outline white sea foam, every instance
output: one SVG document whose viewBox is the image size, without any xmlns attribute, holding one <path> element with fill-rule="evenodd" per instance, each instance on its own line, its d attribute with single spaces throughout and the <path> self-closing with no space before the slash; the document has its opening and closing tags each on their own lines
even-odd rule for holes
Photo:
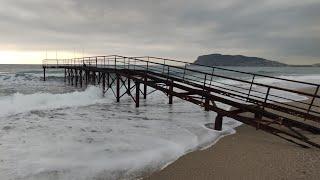
<svg viewBox="0 0 320 180">
<path fill-rule="evenodd" d="M 274 79 L 268 78 L 258 78 L 254 81 L 263 84 L 273 85 L 276 86 L 280 86 L 286 88 L 298 89 L 301 88 L 306 88 L 315 87 L 310 85 L 292 82 L 288 82 L 288 81 Z M 277 77 L 285 79 L 300 81 L 303 82 L 307 82 L 311 83 L 320 84 L 320 75 L 318 74 L 314 74 L 310 75 L 282 75 Z"/>
<path fill-rule="evenodd" d="M 98 88 L 91 88 L 83 92 L 77 92 L 66 95 L 56 94 L 48 94 L 41 96 L 40 100 L 36 100 L 37 104 L 25 109 L 23 113 L 4 118 L 0 123 L 0 139 L 1 165 L 0 179 L 96 179 L 102 178 L 109 179 L 131 178 L 140 176 L 160 168 L 188 152 L 210 145 L 222 136 L 234 133 L 233 128 L 242 124 L 229 118 L 224 119 L 223 131 L 219 132 L 206 128 L 204 124 L 212 122 L 217 114 L 213 112 L 204 112 L 202 108 L 179 99 L 174 100 L 175 106 L 168 105 L 166 96 L 158 92 L 149 96 L 147 101 L 141 101 L 141 108 L 134 108 L 134 102 L 127 97 L 122 97 L 120 105 L 111 100 L 105 100 L 97 104 L 92 102 L 97 102 L 101 93 Z M 24 100 L 28 101 L 33 100 L 35 95 L 24 95 L 17 101 Z M 70 103 L 76 106 L 66 109 L 60 107 L 65 107 Z M 48 100 L 53 100 L 55 105 L 47 105 Z M 85 100 L 77 100 L 86 95 Z M 106 99 L 115 98 L 107 95 Z"/>
<path fill-rule="evenodd" d="M 60 108 L 78 106 L 83 106 L 97 103 L 97 102 L 101 101 L 102 96 L 101 91 L 98 87 L 91 86 L 82 92 L 76 91 L 76 92 L 61 94 L 42 93 L 28 94 L 24 94 L 16 93 L 12 95 L 8 96 L 4 96 L 0 97 L 0 116 L 9 115 L 20 113 L 33 110 L 43 110 L 47 109 Z"/>
</svg>

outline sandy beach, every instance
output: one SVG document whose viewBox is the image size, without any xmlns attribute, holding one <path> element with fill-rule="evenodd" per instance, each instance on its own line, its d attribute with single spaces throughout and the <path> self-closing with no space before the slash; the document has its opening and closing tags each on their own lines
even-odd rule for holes
<svg viewBox="0 0 320 180">
<path fill-rule="evenodd" d="M 320 175 L 320 151 L 314 148 L 304 149 L 293 144 L 287 142 L 274 136 L 246 125 L 243 125 L 238 128 L 236 134 L 225 137 L 219 141 L 213 146 L 205 150 L 190 153 L 182 157 L 172 164 L 160 171 L 153 174 L 145 179 L 152 180 L 177 179 L 264 179 L 319 179 Z"/>
<path fill-rule="evenodd" d="M 283 140 L 275 136 L 245 125 L 236 128 L 237 133 L 223 138 L 210 148 L 189 153 L 183 156 L 176 161 L 160 171 L 156 172 L 144 179 L 148 180 L 183 179 L 183 180 L 200 179 L 244 179 L 248 180 L 259 179 L 287 180 L 297 179 L 316 180 L 320 178 L 320 150 L 315 148 L 304 149 L 296 145 Z M 311 140 L 320 143 L 320 137 L 313 136 Z"/>
</svg>

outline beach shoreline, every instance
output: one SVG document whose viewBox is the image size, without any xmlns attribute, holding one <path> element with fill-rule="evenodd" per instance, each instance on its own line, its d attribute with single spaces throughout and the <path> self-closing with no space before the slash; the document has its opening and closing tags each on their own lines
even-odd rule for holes
<svg viewBox="0 0 320 180">
<path fill-rule="evenodd" d="M 207 149 L 194 151 L 179 158 L 179 159 L 160 171 L 156 172 L 145 178 L 145 180 L 176 179 L 264 179 L 319 179 L 320 175 L 320 150 L 313 148 L 305 149 L 272 135 L 248 126 L 244 124 L 236 128 L 237 133 L 232 135 L 227 136 L 221 139 L 214 145 Z"/>
<path fill-rule="evenodd" d="M 256 128 L 244 124 L 236 128 L 236 133 L 222 138 L 215 145 L 203 150 L 197 150 L 184 155 L 174 162 L 162 169 L 149 175 L 146 175 L 145 180 L 181 179 L 187 180 L 196 179 L 280 179 L 303 179 L 314 180 L 319 179 L 320 175 L 320 153 L 319 149 L 313 148 L 306 149 L 286 141 Z M 313 140 L 319 143 L 320 137 L 313 137 Z M 309 89 L 304 89 L 305 92 L 313 92 Z"/>
</svg>

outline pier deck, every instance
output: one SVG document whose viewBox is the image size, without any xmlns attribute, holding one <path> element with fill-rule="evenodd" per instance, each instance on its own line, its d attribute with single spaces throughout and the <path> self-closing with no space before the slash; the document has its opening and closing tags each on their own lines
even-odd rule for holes
<svg viewBox="0 0 320 180">
<path fill-rule="evenodd" d="M 307 135 L 314 134 L 320 134 L 320 94 L 320 84 L 309 83 L 257 74 L 216 67 L 205 66 L 181 61 L 155 57 L 129 57 L 114 55 L 108 56 L 99 56 L 69 59 L 44 59 L 43 64 L 44 80 L 46 80 L 46 70 L 52 68 L 64 69 L 64 81 L 69 84 L 79 87 L 84 87 L 90 84 L 97 85 L 101 85 L 103 93 L 110 91 L 114 94 L 118 103 L 124 95 L 130 96 L 134 101 L 136 107 L 139 107 L 140 95 L 146 100 L 147 96 L 155 91 L 161 91 L 167 95 L 169 104 L 173 104 L 173 96 L 188 101 L 204 108 L 205 111 L 213 111 L 217 113 L 217 117 L 213 122 L 215 130 L 222 130 L 223 117 L 229 117 L 246 124 L 274 135 L 303 147 L 313 147 L 320 148 L 320 146 L 317 142 L 313 142 Z M 281 87 L 283 83 L 293 87 L 307 87 L 312 93 L 294 89 Z M 262 77 L 271 81 L 275 81 L 277 85 L 269 85 L 258 82 Z M 297 101 L 295 97 L 305 97 L 309 100 L 301 101 Z"/>
</svg>

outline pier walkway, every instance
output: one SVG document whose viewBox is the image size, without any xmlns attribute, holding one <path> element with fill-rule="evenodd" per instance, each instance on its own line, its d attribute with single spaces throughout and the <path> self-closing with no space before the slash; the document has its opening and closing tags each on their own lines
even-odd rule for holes
<svg viewBox="0 0 320 180">
<path fill-rule="evenodd" d="M 309 83 L 257 74 L 218 67 L 205 66 L 176 60 L 154 57 L 129 57 L 114 55 L 107 56 L 99 56 L 69 59 L 47 59 L 43 60 L 43 69 L 44 75 L 43 79 L 46 80 L 46 70 L 50 68 L 58 68 L 64 70 L 64 81 L 69 84 L 82 88 L 90 84 L 97 85 L 101 85 L 103 93 L 110 91 L 114 94 L 118 103 L 122 96 L 127 95 L 133 99 L 136 107 L 139 107 L 140 98 L 147 99 L 147 96 L 155 91 L 161 91 L 168 96 L 168 103 L 173 104 L 173 96 L 188 101 L 204 108 L 205 111 L 213 111 L 217 113 L 216 119 L 214 119 L 212 128 L 216 130 L 222 130 L 223 117 L 229 117 L 241 122 L 272 134 L 303 147 L 313 147 L 320 148 L 319 144 L 313 141 L 313 136 L 320 133 L 320 84 Z M 259 82 L 262 79 L 271 82 L 277 85 L 270 85 Z M 309 91 L 297 90 L 293 87 L 305 87 Z M 294 100 L 305 96 L 308 100 L 300 101 Z M 293 88 L 284 88 L 283 84 Z"/>
</svg>

